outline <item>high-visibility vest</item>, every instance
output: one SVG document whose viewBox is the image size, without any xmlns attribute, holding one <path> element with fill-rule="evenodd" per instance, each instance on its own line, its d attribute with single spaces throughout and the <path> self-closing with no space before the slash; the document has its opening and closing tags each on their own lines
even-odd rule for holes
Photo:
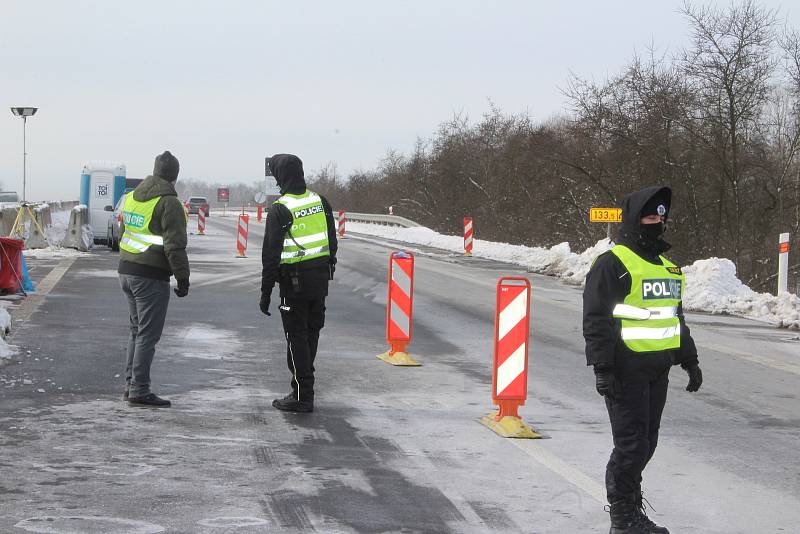
<svg viewBox="0 0 800 534">
<path fill-rule="evenodd" d="M 290 230 L 285 232 L 280 264 L 293 264 L 330 255 L 327 222 L 320 196 L 307 189 L 303 195 L 285 194 L 274 203 L 284 205 L 292 215 L 292 224 Z"/>
<path fill-rule="evenodd" d="M 631 290 L 622 303 L 615 304 L 613 317 L 621 320 L 621 337 L 626 346 L 634 352 L 646 352 L 661 351 L 680 348 L 681 326 L 677 313 L 681 300 L 682 291 L 685 286 L 685 278 L 680 269 L 664 257 L 659 256 L 664 265 L 655 265 L 642 259 L 629 248 L 623 245 L 615 245 L 610 251 L 618 257 L 631 276 Z"/>
<path fill-rule="evenodd" d="M 122 215 L 125 230 L 120 241 L 120 249 L 133 254 L 137 254 L 147 251 L 151 245 L 164 245 L 163 237 L 152 233 L 149 228 L 153 217 L 153 213 L 157 204 L 161 197 L 159 196 L 143 202 L 136 201 L 132 193 L 127 195 L 123 207 Z"/>
</svg>

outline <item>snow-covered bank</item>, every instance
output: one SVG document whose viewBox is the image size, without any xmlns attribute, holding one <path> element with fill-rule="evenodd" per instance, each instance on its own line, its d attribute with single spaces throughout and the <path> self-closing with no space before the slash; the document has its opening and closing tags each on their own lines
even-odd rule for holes
<svg viewBox="0 0 800 534">
<path fill-rule="evenodd" d="M 686 275 L 687 285 L 683 302 L 686 310 L 735 315 L 771 323 L 781 327 L 800 329 L 800 297 L 791 293 L 779 297 L 766 293 L 758 293 L 743 284 L 736 276 L 734 263 L 726 259 L 712 258 L 697 261 L 683 269 Z M 572 252 L 568 243 L 561 243 L 551 248 L 531 247 L 479 240 L 474 241 L 473 256 L 513 263 L 534 272 L 563 278 L 567 283 L 581 285 L 595 257 L 613 246 L 606 238 L 581 253 Z M 378 236 L 399 241 L 442 249 L 457 253 L 463 253 L 463 238 L 459 236 L 446 236 L 424 227 L 404 228 L 353 222 L 347 222 L 348 231 Z"/>
</svg>

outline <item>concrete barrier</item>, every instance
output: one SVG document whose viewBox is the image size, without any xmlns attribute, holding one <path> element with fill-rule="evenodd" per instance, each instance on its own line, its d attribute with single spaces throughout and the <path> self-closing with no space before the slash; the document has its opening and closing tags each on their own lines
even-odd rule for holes
<svg viewBox="0 0 800 534">
<path fill-rule="evenodd" d="M 44 230 L 52 226 L 52 208 L 49 204 L 45 203 L 38 206 L 34 209 L 35 214 L 38 211 L 41 215 L 41 224 Z"/>
<path fill-rule="evenodd" d="M 0 233 L 5 237 L 10 236 L 13 229 L 13 226 L 17 216 L 17 208 L 8 206 L 4 207 L 0 211 Z"/>
<path fill-rule="evenodd" d="M 50 209 L 48 205 L 35 206 L 32 210 L 28 207 L 23 207 L 23 216 L 28 219 L 28 232 L 25 241 L 25 248 L 32 249 L 45 248 L 49 245 L 44 233 L 45 223 L 46 221 L 50 227 Z M 32 213 L 33 218 L 29 217 Z"/>
<path fill-rule="evenodd" d="M 93 234 L 88 219 L 88 209 L 86 205 L 78 205 L 71 209 L 69 224 L 67 228 L 65 237 L 61 247 L 68 248 L 74 248 L 80 251 L 88 251 L 91 247 L 93 243 Z"/>
</svg>

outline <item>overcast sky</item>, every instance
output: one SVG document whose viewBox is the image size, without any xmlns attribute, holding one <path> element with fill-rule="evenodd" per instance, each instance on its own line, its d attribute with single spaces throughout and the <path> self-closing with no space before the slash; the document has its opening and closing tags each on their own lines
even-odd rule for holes
<svg viewBox="0 0 800 534">
<path fill-rule="evenodd" d="M 90 159 L 125 163 L 129 178 L 149 175 L 155 154 L 169 148 L 181 161 L 181 178 L 251 182 L 263 177 L 263 157 L 281 151 L 300 155 L 308 174 L 333 161 L 342 174 L 375 167 L 390 148 L 408 153 L 417 137 L 430 138 L 439 124 L 461 111 L 476 121 L 488 110 L 490 101 L 507 113 L 527 112 L 540 121 L 564 110 L 562 93 L 570 74 L 601 80 L 620 71 L 636 51 L 644 54 L 651 43 L 668 52 L 686 44 L 687 28 L 677 0 L 651 2 L 611 0 L 560 1 L 395 0 L 377 1 L 148 1 L 2 0 L 0 14 L 0 107 L 0 167 L 0 181 L 5 189 L 22 191 L 22 121 L 11 114 L 10 106 L 35 106 L 41 109 L 28 123 L 28 199 L 77 199 L 81 164 Z M 800 28 L 800 7 L 794 2 L 764 1 Z"/>
</svg>

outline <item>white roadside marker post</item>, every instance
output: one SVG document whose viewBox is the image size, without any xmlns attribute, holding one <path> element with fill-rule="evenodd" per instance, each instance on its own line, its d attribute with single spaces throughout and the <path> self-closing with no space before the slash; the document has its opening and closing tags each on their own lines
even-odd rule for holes
<svg viewBox="0 0 800 534">
<path fill-rule="evenodd" d="M 789 252 L 789 233 L 781 233 L 779 237 L 779 260 L 778 283 L 778 287 L 777 294 L 780 295 L 788 292 L 788 270 L 789 258 L 788 260 Z"/>
</svg>

